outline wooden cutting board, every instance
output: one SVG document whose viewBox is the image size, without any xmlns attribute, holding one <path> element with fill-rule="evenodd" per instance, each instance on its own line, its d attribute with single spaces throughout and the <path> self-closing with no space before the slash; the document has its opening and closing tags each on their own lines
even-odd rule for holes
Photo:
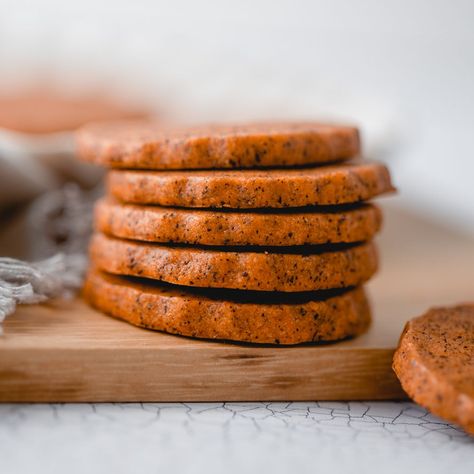
<svg viewBox="0 0 474 474">
<path fill-rule="evenodd" d="M 4 334 L 0 339 L 0 401 L 65 401 L 74 402 L 97 401 L 186 401 L 392 399 L 405 396 L 391 369 L 391 358 L 404 323 L 408 319 L 421 313 L 429 306 L 474 300 L 474 240 L 389 206 L 386 211 L 386 227 L 380 238 L 382 265 L 381 273 L 368 285 L 374 308 L 374 322 L 368 334 L 356 339 L 333 344 L 290 347 L 262 347 L 192 340 L 136 328 L 92 310 L 79 299 L 68 303 L 22 307 L 4 323 Z"/>
</svg>

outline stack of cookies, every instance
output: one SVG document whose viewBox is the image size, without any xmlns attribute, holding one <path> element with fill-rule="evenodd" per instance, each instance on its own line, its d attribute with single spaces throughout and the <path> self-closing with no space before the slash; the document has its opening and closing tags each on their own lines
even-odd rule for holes
<svg viewBox="0 0 474 474">
<path fill-rule="evenodd" d="M 85 298 L 98 309 L 138 326 L 191 337 L 256 343 L 293 344 L 314 341 L 333 341 L 362 334 L 370 324 L 370 308 L 362 285 L 377 271 L 378 259 L 373 237 L 381 226 L 381 210 L 365 201 L 393 189 L 388 171 L 382 164 L 352 160 L 360 151 L 358 130 L 352 127 L 322 125 L 313 123 L 261 124 L 190 129 L 166 129 L 152 123 L 89 124 L 78 133 L 78 151 L 83 159 L 108 166 L 107 186 L 108 195 L 97 204 L 95 217 L 96 231 L 90 246 L 91 266 L 84 289 Z"/>
</svg>

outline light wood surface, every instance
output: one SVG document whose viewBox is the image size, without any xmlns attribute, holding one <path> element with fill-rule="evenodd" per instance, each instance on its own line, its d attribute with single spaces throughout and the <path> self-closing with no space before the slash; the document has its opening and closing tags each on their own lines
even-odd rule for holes
<svg viewBox="0 0 474 474">
<path fill-rule="evenodd" d="M 474 241 L 391 206 L 386 208 L 386 226 L 380 238 L 382 265 L 381 273 L 368 285 L 374 308 L 374 323 L 367 334 L 359 338 L 334 344 L 291 347 L 261 347 L 192 340 L 136 328 L 92 310 L 79 299 L 61 304 L 22 307 L 4 323 L 4 334 L 0 339 L 0 401 L 196 401 L 275 400 L 387 399 L 404 397 L 403 393 L 391 369 L 392 354 L 405 321 L 432 306 L 474 300 Z"/>
</svg>

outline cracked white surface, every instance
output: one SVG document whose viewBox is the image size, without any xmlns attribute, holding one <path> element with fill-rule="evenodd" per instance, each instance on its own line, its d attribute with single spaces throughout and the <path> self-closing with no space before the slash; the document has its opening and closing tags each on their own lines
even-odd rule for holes
<svg viewBox="0 0 474 474">
<path fill-rule="evenodd" d="M 4 474 L 35 472 L 46 473 L 112 472 L 116 474 L 135 472 L 140 473 L 204 472 L 208 473 L 272 471 L 276 472 L 347 472 L 376 473 L 385 472 L 448 473 L 474 473 L 474 440 L 455 427 L 443 422 L 410 402 L 295 402 L 290 403 L 220 403 L 74 404 L 0 405 L 0 472 Z"/>
</svg>

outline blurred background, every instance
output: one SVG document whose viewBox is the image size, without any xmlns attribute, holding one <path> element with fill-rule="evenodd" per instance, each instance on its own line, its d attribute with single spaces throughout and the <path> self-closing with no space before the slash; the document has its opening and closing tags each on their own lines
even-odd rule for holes
<svg viewBox="0 0 474 474">
<path fill-rule="evenodd" d="M 184 1 L 145 0 L 125 1 L 84 0 L 80 2 L 0 0 L 0 131 L 0 154 L 4 160 L 0 172 L 6 177 L 7 163 L 15 155 L 15 165 L 32 162 L 20 157 L 28 146 L 30 155 L 51 155 L 51 147 L 71 152 L 71 144 L 57 134 L 61 128 L 70 130 L 88 119 L 156 115 L 163 121 L 198 122 L 267 119 L 323 119 L 356 123 L 361 127 L 367 157 L 388 162 L 399 190 L 398 205 L 474 236 L 474 133 L 474 2 L 469 0 L 351 1 L 294 0 Z M 72 173 L 81 185 L 92 186 L 97 180 L 81 169 Z M 42 171 L 35 169 L 28 179 L 38 181 Z M 45 183 L 35 183 L 34 196 L 41 193 Z M 60 97 L 69 101 L 66 106 L 54 102 Z M 60 173 L 71 174 L 70 168 Z"/>
</svg>

